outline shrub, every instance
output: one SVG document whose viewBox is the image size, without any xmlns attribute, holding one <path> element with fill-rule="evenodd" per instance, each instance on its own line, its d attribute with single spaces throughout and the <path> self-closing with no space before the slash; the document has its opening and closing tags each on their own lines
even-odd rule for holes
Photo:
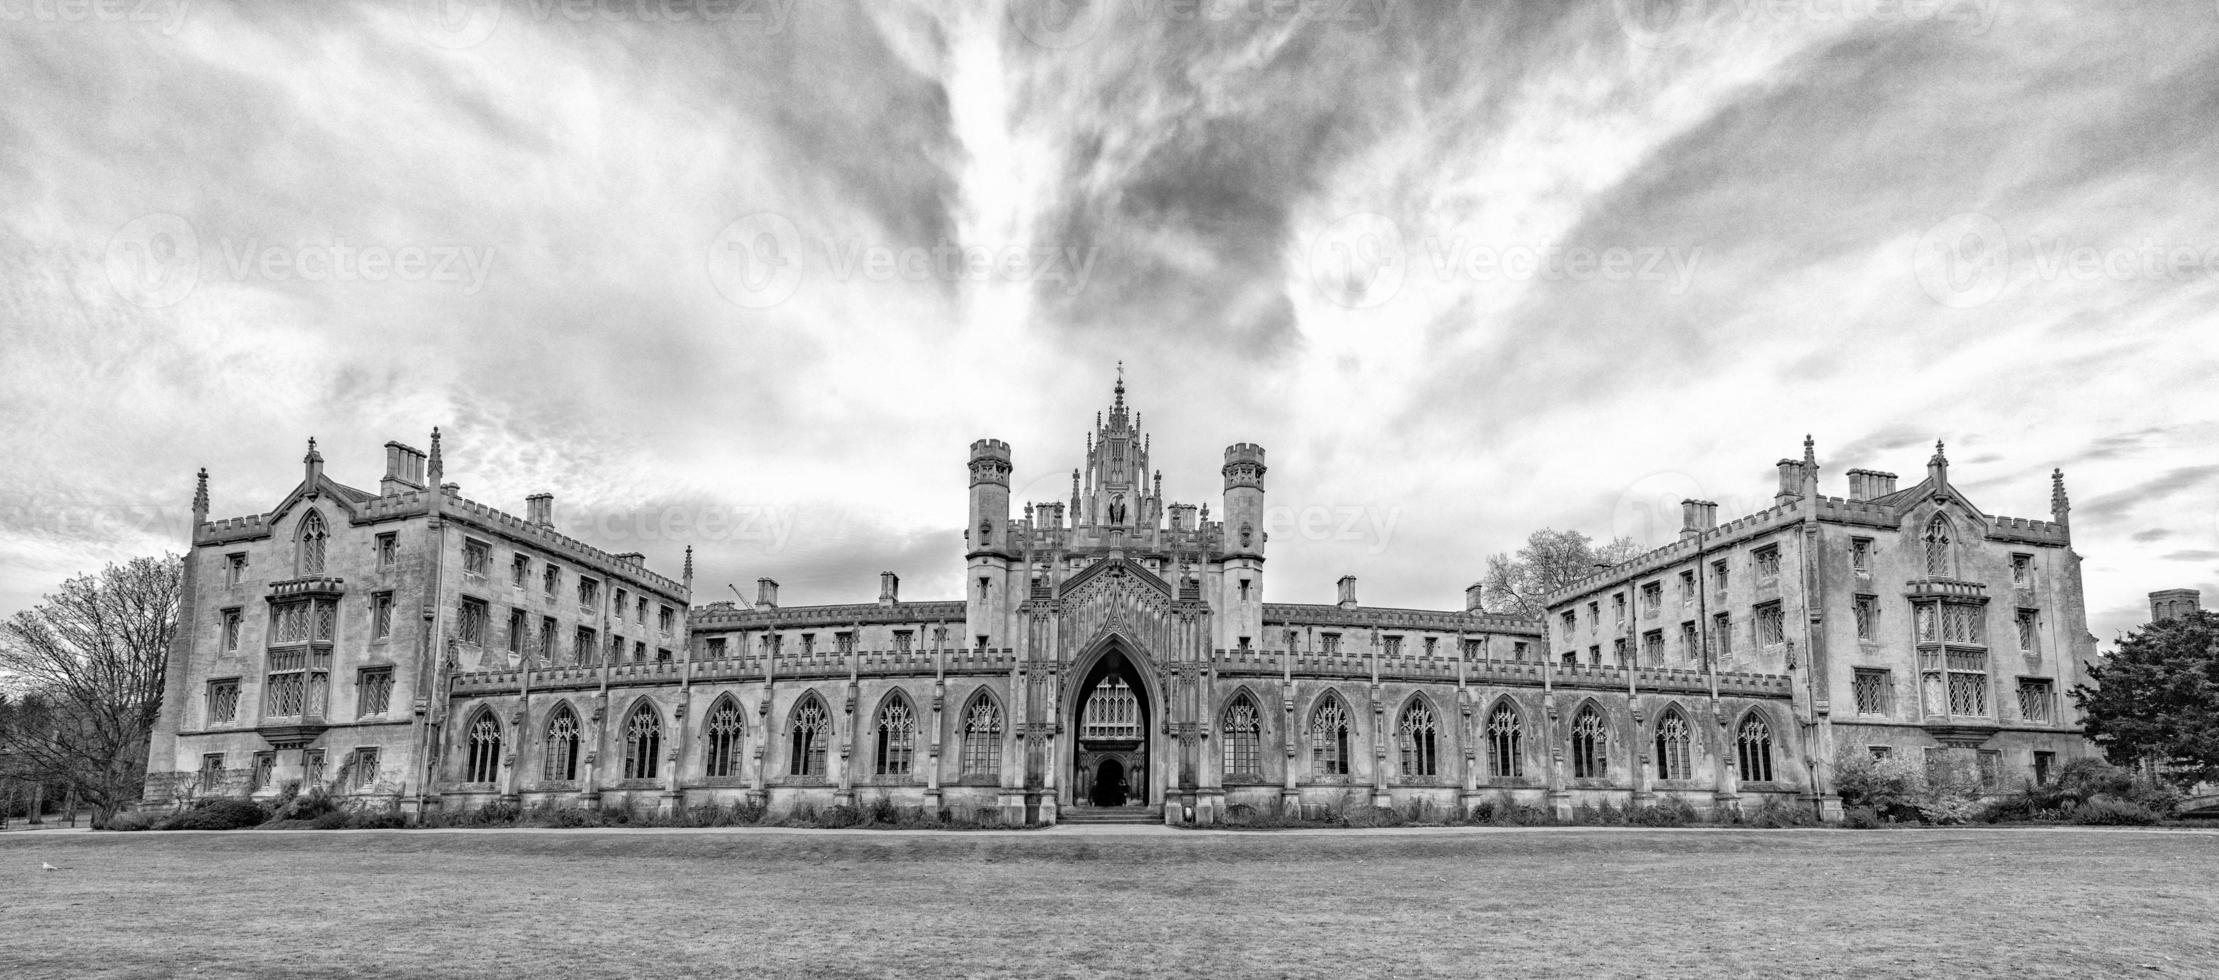
<svg viewBox="0 0 2219 980">
<path fill-rule="evenodd" d="M 146 814 L 133 811 L 119 811 L 108 819 L 104 829 L 115 831 L 142 831 L 150 829 L 155 825 L 155 821 Z"/>
<path fill-rule="evenodd" d="M 309 824 L 310 829 L 321 830 L 333 830 L 346 829 L 350 823 L 350 813 L 334 808 L 310 819 Z"/>
<path fill-rule="evenodd" d="M 1877 829 L 1883 826 L 1883 822 L 1875 810 L 1866 806 L 1858 806 L 1845 809 L 1842 826 L 1849 829 Z"/>
<path fill-rule="evenodd" d="M 1906 759 L 1875 759 L 1861 746 L 1847 745 L 1838 752 L 1833 768 L 1835 786 L 1845 808 L 1869 808 L 1882 820 L 1924 820 L 1916 802 L 1928 791 L 1923 766 Z"/>
<path fill-rule="evenodd" d="M 293 820 L 314 821 L 339 810 L 338 804 L 321 787 L 313 788 L 306 793 L 281 792 L 274 809 L 273 820 Z M 298 784 L 289 782 L 286 787 L 290 790 Z"/>
<path fill-rule="evenodd" d="M 1769 829 L 1812 826 L 1818 822 L 1809 807 L 1799 801 L 1777 796 L 1767 796 L 1754 808 L 1745 808 L 1733 816 L 1732 822 L 1744 826 Z"/>
<path fill-rule="evenodd" d="M 2071 818 L 2074 823 L 2088 825 L 2152 825 L 2161 821 L 2162 815 L 2149 807 L 2133 801 L 2107 795 L 2098 795 L 2073 808 Z"/>
<path fill-rule="evenodd" d="M 184 810 L 171 815 L 156 825 L 159 830 L 229 830 L 249 828 L 259 825 L 269 818 L 269 812 L 251 800 L 223 797 L 200 799 Z"/>
<path fill-rule="evenodd" d="M 835 805 L 828 808 L 816 825 L 828 829 L 843 829 L 857 826 L 863 822 L 864 812 L 853 805 Z"/>
<path fill-rule="evenodd" d="M 1678 827 L 1698 822 L 1700 816 L 1691 805 L 1678 797 L 1665 797 L 1648 806 L 1632 808 L 1626 812 L 1626 823 L 1637 826 L 1660 827 Z"/>
</svg>

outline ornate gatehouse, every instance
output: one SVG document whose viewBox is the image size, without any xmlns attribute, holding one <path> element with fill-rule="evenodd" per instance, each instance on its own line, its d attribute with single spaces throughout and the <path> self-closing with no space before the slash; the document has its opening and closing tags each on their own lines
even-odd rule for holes
<svg viewBox="0 0 2219 980">
<path fill-rule="evenodd" d="M 2047 521 L 1988 516 L 1954 489 L 1938 446 L 1926 482 L 1898 492 L 1893 474 L 1854 469 L 1847 498 L 1819 494 L 1814 451 L 1783 462 L 1774 507 L 1720 525 L 1713 504 L 1689 500 L 1681 538 L 1562 590 L 1539 621 L 1481 612 L 1475 586 L 1459 610 L 1365 607 L 1345 576 L 1334 604 L 1266 602 L 1265 450 L 1237 442 L 1223 452 L 1221 508 L 1169 501 L 1121 377 L 1057 500 L 1011 500 L 1012 449 L 991 438 L 970 446 L 962 598 L 909 602 L 886 571 L 875 602 L 781 606 L 777 581 L 760 579 L 754 603 L 692 603 L 692 561 L 676 580 L 557 532 L 551 495 L 534 495 L 520 518 L 470 500 L 445 479 L 437 432 L 429 456 L 390 442 L 377 493 L 333 482 L 312 446 L 302 484 L 268 513 L 211 521 L 202 474 L 176 653 L 150 758 L 149 800 L 214 792 L 271 794 L 293 781 L 412 808 L 492 803 L 672 808 L 753 801 L 777 811 L 879 801 L 1013 823 L 1133 813 L 1168 822 L 1220 820 L 1230 808 L 1389 806 L 1447 814 L 1499 799 L 1551 808 L 1676 798 L 1706 810 L 1772 797 L 1834 812 L 1826 765 L 1837 751 L 1968 753 L 1999 786 L 2091 751 L 2058 699 L 2091 654 L 2060 474 Z"/>
</svg>

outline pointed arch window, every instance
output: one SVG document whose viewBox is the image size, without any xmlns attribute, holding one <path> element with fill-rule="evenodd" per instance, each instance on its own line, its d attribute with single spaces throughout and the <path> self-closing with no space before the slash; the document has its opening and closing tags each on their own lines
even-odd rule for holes
<svg viewBox="0 0 2219 980">
<path fill-rule="evenodd" d="M 467 749 L 465 782 L 489 783 L 497 780 L 502 747 L 502 739 L 499 721 L 489 709 L 481 707 L 475 714 L 466 731 Z"/>
<path fill-rule="evenodd" d="M 1000 707 L 982 691 L 971 701 L 964 714 L 962 736 L 962 771 L 965 776 L 994 776 L 999 774 L 1003 722 Z"/>
<path fill-rule="evenodd" d="M 1691 778 L 1691 730 L 1685 718 L 1677 709 L 1667 710 L 1658 723 L 1655 735 L 1655 760 L 1657 778 L 1661 780 L 1685 780 Z"/>
<path fill-rule="evenodd" d="M 625 745 L 623 764 L 623 779 L 656 779 L 659 769 L 662 729 L 660 714 L 648 703 L 642 702 L 628 716 L 624 727 Z"/>
<path fill-rule="evenodd" d="M 1398 740 L 1401 757 L 1401 774 L 1407 777 L 1430 777 L 1438 775 L 1437 739 L 1437 723 L 1435 713 L 1423 700 L 1413 699 L 1401 714 L 1398 726 Z"/>
<path fill-rule="evenodd" d="M 1607 730 L 1600 711 L 1591 703 L 1583 706 L 1575 715 L 1571 731 L 1571 762 L 1574 778 L 1601 778 L 1607 773 Z"/>
<path fill-rule="evenodd" d="M 832 733 L 830 716 L 822 701 L 812 692 L 804 697 L 794 710 L 789 728 L 789 775 L 806 777 L 822 777 L 826 774 L 827 744 Z"/>
<path fill-rule="evenodd" d="M 703 732 L 706 753 L 705 762 L 705 774 L 712 778 L 732 778 L 743 774 L 740 761 L 745 729 L 745 720 L 737 702 L 728 695 L 723 695 L 713 704 L 704 721 Z"/>
<path fill-rule="evenodd" d="M 895 776 L 910 776 L 913 770 L 916 730 L 915 713 L 907 699 L 897 695 L 881 706 L 876 722 L 876 771 L 878 775 Z"/>
<path fill-rule="evenodd" d="M 299 526 L 297 546 L 297 574 L 304 576 L 320 574 L 324 571 L 328 537 L 328 531 L 323 518 L 316 511 L 309 511 Z"/>
<path fill-rule="evenodd" d="M 575 712 L 566 704 L 558 707 L 549 719 L 546 731 L 543 779 L 550 781 L 572 781 L 577 779 L 580 725 Z"/>
<path fill-rule="evenodd" d="M 1313 712 L 1310 728 L 1310 737 L 1313 774 L 1343 777 L 1349 773 L 1349 744 L 1350 724 L 1347 709 L 1336 694 L 1328 694 Z"/>
<path fill-rule="evenodd" d="M 1769 725 L 1753 713 L 1743 720 L 1737 731 L 1737 759 L 1742 781 L 1769 782 L 1774 780 L 1773 741 Z"/>
<path fill-rule="evenodd" d="M 1951 570 L 1950 559 L 1951 536 L 1949 523 L 1942 515 L 1936 515 L 1929 523 L 1923 538 L 1927 574 L 1934 576 L 1948 576 Z"/>
<path fill-rule="evenodd" d="M 1225 775 L 1259 779 L 1262 775 L 1260 731 L 1260 714 L 1253 700 L 1244 692 L 1237 696 L 1226 709 L 1221 720 Z"/>
<path fill-rule="evenodd" d="M 1505 702 L 1498 704 L 1490 714 L 1488 722 L 1489 771 L 1496 778 L 1523 778 L 1522 751 L 1522 719 L 1514 707 Z"/>
</svg>

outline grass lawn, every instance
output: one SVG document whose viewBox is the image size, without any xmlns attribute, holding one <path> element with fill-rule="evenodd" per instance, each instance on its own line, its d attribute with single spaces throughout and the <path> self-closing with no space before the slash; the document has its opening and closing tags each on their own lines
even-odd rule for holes
<svg viewBox="0 0 2219 980">
<path fill-rule="evenodd" d="M 2219 976 L 2219 834 L 2200 831 L 2034 830 L 1821 831 L 1463 830 L 1301 833 L 1087 832 L 943 833 L 618 830 L 25 834 L 0 836 L 0 883 L 8 895 L 0 928 L 0 977 L 748 976 L 1309 977 L 1475 975 L 1507 977 L 1958 977 Z"/>
</svg>

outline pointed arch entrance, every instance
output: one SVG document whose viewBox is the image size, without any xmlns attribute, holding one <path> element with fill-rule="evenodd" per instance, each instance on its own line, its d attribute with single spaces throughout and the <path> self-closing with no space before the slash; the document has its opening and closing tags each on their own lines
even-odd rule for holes
<svg viewBox="0 0 2219 980">
<path fill-rule="evenodd" d="M 1144 806 L 1157 802 L 1152 785 L 1157 761 L 1153 756 L 1151 731 L 1156 722 L 1156 702 L 1145 669 L 1123 643 L 1113 640 L 1079 661 L 1080 681 L 1066 709 L 1070 733 L 1070 799 L 1074 805 L 1107 807 Z"/>
</svg>

